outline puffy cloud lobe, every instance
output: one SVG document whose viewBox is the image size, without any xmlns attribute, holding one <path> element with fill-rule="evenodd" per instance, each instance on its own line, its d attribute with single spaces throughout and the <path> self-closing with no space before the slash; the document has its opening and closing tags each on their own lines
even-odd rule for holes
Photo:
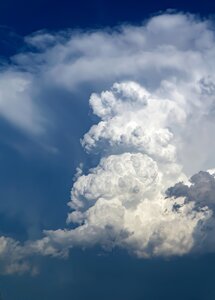
<svg viewBox="0 0 215 300">
<path fill-rule="evenodd" d="M 98 125 L 94 125 L 84 137 L 82 144 L 88 151 L 95 150 L 104 151 L 113 153 L 123 151 L 145 152 L 151 156 L 159 156 L 160 160 L 172 162 L 175 161 L 175 147 L 170 143 L 173 136 L 167 125 L 171 123 L 170 119 L 174 119 L 174 122 L 183 122 L 184 114 L 182 110 L 177 104 L 167 99 L 157 99 L 138 84 L 133 82 L 126 82 L 119 84 L 114 84 L 111 91 L 102 92 L 101 96 L 93 94 L 90 99 L 90 103 L 94 113 L 98 115 L 102 120 Z"/>
<path fill-rule="evenodd" d="M 133 154 L 125 153 L 120 155 L 110 156 L 102 161 L 89 175 L 80 177 L 73 186 L 71 206 L 77 209 L 69 215 L 68 220 L 80 224 L 80 226 L 73 230 L 64 232 L 52 232 L 50 237 L 55 240 L 59 234 L 67 240 L 69 236 L 69 246 L 88 246 L 99 244 L 106 248 L 117 246 L 125 248 L 141 257 L 147 257 L 153 255 L 162 255 L 166 256 L 175 254 L 180 255 L 189 252 L 193 246 L 195 242 L 192 235 L 200 220 L 204 222 L 210 215 L 210 210 L 204 209 L 197 211 L 194 208 L 194 203 L 185 203 L 184 198 L 177 199 L 177 203 L 181 207 L 180 212 L 174 209 L 176 203 L 170 198 L 164 198 L 162 194 L 161 178 L 156 163 L 146 155 L 139 153 Z"/>
<path fill-rule="evenodd" d="M 73 201 L 70 203 L 72 208 L 86 209 L 86 207 L 92 206 L 99 198 L 107 199 L 120 198 L 124 204 L 132 207 L 136 205 L 135 198 L 139 198 L 139 194 L 153 193 L 155 188 L 159 185 L 160 177 L 156 163 L 146 155 L 140 153 L 134 154 L 128 153 L 124 153 L 120 155 L 112 155 L 106 158 L 103 158 L 98 166 L 92 170 L 90 174 L 86 176 L 84 175 L 78 178 L 73 187 L 72 192 L 72 197 Z M 73 217 L 73 213 L 69 216 Z M 133 194 L 132 199 L 130 196 Z"/>
</svg>

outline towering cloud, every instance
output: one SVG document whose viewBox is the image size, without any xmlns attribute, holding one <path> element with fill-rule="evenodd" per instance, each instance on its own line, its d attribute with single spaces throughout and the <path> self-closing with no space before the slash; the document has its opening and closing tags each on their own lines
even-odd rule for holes
<svg viewBox="0 0 215 300">
<path fill-rule="evenodd" d="M 202 21 L 193 16 L 178 13 L 155 16 L 139 27 L 126 25 L 112 30 L 97 30 L 89 32 L 79 32 L 67 31 L 54 34 L 39 32 L 26 38 L 26 43 L 32 51 L 18 54 L 11 59 L 17 66 L 12 68 L 21 84 L 14 82 L 13 89 L 3 92 L 14 103 L 16 96 L 21 93 L 28 106 L 23 106 L 22 112 L 29 111 L 28 117 L 23 123 L 3 104 L 2 115 L 9 120 L 20 127 L 34 128 L 38 132 L 45 124 L 39 116 L 45 104 L 41 103 L 39 111 L 35 95 L 43 95 L 43 100 L 51 88 L 78 94 L 78 90 L 95 89 L 89 100 L 92 111 L 97 117 L 98 123 L 93 125 L 80 141 L 89 155 L 97 155 L 98 164 L 84 174 L 80 168 L 71 191 L 70 211 L 68 215 L 66 229 L 44 231 L 46 237 L 37 241 L 29 241 L 22 246 L 14 241 L 2 236 L 2 243 L 10 248 L 12 243 L 14 257 L 12 265 L 17 261 L 22 264 L 23 259 L 31 254 L 54 255 L 67 255 L 70 248 L 77 247 L 90 247 L 99 245 L 105 249 L 116 247 L 123 248 L 140 257 L 183 255 L 189 253 L 215 250 L 214 232 L 215 177 L 213 170 L 205 171 L 215 166 L 214 152 L 215 144 L 213 137 L 215 130 L 214 106 L 215 78 L 215 44 L 213 23 L 206 20 Z M 39 91 L 35 93 L 35 85 Z M 6 76 L 5 69 L 2 76 Z"/>
<path fill-rule="evenodd" d="M 198 192 L 188 201 L 185 193 L 176 192 L 178 186 L 187 194 L 189 189 L 196 189 L 195 186 L 189 188 L 185 183 L 176 184 L 176 187 L 169 188 L 175 183 L 188 180 L 182 169 L 177 153 L 178 145 L 183 137 L 183 129 L 180 135 L 178 129 L 184 127 L 188 120 L 187 110 L 190 104 L 178 101 L 174 98 L 161 98 L 160 91 L 152 94 L 138 84 L 133 82 L 114 83 L 110 91 L 103 92 L 99 95 L 94 93 L 89 100 L 94 113 L 101 118 L 101 122 L 93 126 L 83 138 L 82 143 L 88 152 L 99 152 L 102 157 L 97 167 L 91 169 L 87 175 L 80 175 L 73 186 L 70 206 L 73 210 L 68 216 L 67 221 L 78 224 L 76 228 L 65 231 L 47 232 L 48 237 L 56 243 L 64 243 L 65 247 L 82 246 L 92 246 L 98 244 L 105 248 L 110 249 L 116 246 L 124 248 L 140 257 L 180 255 L 193 251 L 203 240 L 205 233 L 205 229 L 213 213 L 206 201 L 198 200 Z M 212 183 L 208 189 L 213 191 L 214 177 L 205 172 L 210 177 Z M 203 177 L 198 179 L 204 187 Z M 201 175 L 195 175 L 190 181 L 195 183 L 194 178 Z M 205 195 L 205 189 L 201 192 Z"/>
</svg>

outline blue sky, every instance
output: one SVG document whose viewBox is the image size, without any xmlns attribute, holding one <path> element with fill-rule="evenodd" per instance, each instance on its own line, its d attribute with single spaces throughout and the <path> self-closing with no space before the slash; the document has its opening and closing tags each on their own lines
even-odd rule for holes
<svg viewBox="0 0 215 300">
<path fill-rule="evenodd" d="M 141 22 L 147 15 L 156 13 L 161 10 L 172 9 L 205 15 L 209 15 L 214 13 L 214 3 L 209 1 L 204 2 L 200 1 L 196 2 L 192 1 L 153 1 L 144 1 L 136 0 L 132 2 L 126 1 L 117 1 L 116 3 L 105 1 L 93 0 L 90 3 L 84 0 L 78 2 L 62 0 L 61 2 L 57 1 L 52 1 L 52 4 L 49 0 L 41 1 L 43 0 L 29 2 L 24 0 L 16 1 L 11 0 L 7 1 L 1 1 L 0 7 L 2 24 L 3 25 L 14 28 L 19 34 L 27 34 L 39 29 L 45 28 L 54 30 L 60 28 L 73 27 L 90 28 L 95 27 L 112 26 L 124 22 Z"/>
<path fill-rule="evenodd" d="M 116 3 L 108 1 L 40 1 L 30 2 L 9 0 L 0 2 L 0 128 L 1 132 L 0 175 L 0 291 L 4 300 L 52 299 L 77 300 L 87 299 L 136 300 L 174 299 L 211 300 L 215 297 L 214 281 L 215 245 L 214 239 L 215 179 L 214 142 L 212 138 L 215 129 L 214 100 L 214 55 L 215 51 L 214 24 L 215 5 L 210 1 L 199 2 L 173 1 L 145 2 L 136 0 L 131 3 L 120 1 Z"/>
</svg>

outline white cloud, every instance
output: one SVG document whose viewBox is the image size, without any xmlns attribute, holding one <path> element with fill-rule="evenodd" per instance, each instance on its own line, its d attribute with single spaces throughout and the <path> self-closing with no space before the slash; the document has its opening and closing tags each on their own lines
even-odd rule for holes
<svg viewBox="0 0 215 300">
<path fill-rule="evenodd" d="M 120 78 L 120 82 L 114 84 L 111 89 L 98 94 L 92 94 L 90 102 L 93 112 L 102 120 L 91 128 L 81 141 L 87 152 L 99 154 L 102 158 L 98 166 L 90 170 L 88 175 L 79 176 L 73 186 L 70 206 L 73 210 L 68 216 L 68 222 L 78 223 L 76 229 L 45 232 L 51 241 L 66 247 L 100 245 L 109 249 L 116 246 L 125 248 L 141 257 L 157 256 L 181 255 L 196 250 L 205 238 L 205 228 L 212 218 L 213 210 L 206 204 L 197 208 L 195 200 L 187 202 L 185 197 L 172 198 L 166 197 L 165 192 L 169 187 L 182 180 L 188 183 L 187 175 L 201 168 L 207 167 L 198 148 L 197 130 L 201 128 L 205 129 L 204 145 L 206 152 L 211 142 L 208 123 L 213 114 L 214 65 L 212 61 L 214 45 L 214 35 L 208 22 L 201 22 L 191 16 L 179 15 L 164 15 L 152 18 L 148 23 L 139 27 L 122 27 L 119 32 L 106 33 L 96 32 L 83 34 L 82 39 L 72 38 L 70 42 L 75 53 L 79 51 L 78 58 L 74 60 L 72 55 L 67 61 L 66 74 L 67 80 L 80 67 L 86 71 L 81 79 L 76 75 L 76 80 L 69 86 L 64 79 L 65 88 L 73 89 L 77 81 L 107 81 Z M 193 164 L 192 156 L 200 157 L 199 162 Z M 53 67 L 52 74 L 57 70 Z M 192 155 L 195 147 L 196 154 Z M 130 79 L 135 79 L 139 84 Z M 98 47 L 92 47 L 95 43 Z M 63 68 L 63 62 L 59 68 Z"/>
<path fill-rule="evenodd" d="M 80 175 L 73 185 L 70 206 L 74 211 L 69 214 L 67 221 L 79 224 L 75 229 L 46 232 L 51 243 L 62 244 L 66 247 L 100 245 L 105 248 L 111 248 L 116 246 L 124 248 L 140 257 L 182 255 L 194 250 L 202 240 L 204 235 L 199 234 L 196 240 L 195 235 L 197 230 L 201 231 L 212 216 L 212 210 L 205 205 L 196 209 L 194 200 L 187 202 L 184 196 L 176 198 L 166 197 L 165 192 L 172 185 L 180 180 L 188 181 L 177 157 L 177 146 L 183 136 L 175 136 L 178 131 L 178 127 L 184 127 L 188 119 L 189 103 L 180 102 L 175 99 L 161 98 L 148 92 L 139 85 L 133 82 L 124 82 L 120 84 L 114 84 L 110 91 L 103 92 L 99 95 L 93 94 L 90 101 L 93 111 L 102 119 L 99 124 L 93 126 L 83 139 L 83 144 L 88 151 L 99 150 L 104 155 L 97 167 L 90 170 L 88 175 Z"/>
<path fill-rule="evenodd" d="M 0 84 L 3 88 L 0 105 L 0 114 L 21 128 L 37 132 L 44 126 L 40 116 L 43 111 L 43 106 L 38 107 L 35 95 L 41 94 L 46 95 L 46 88 L 53 88 L 74 93 L 86 87 L 97 92 L 91 95 L 90 104 L 93 111 L 101 120 L 83 136 L 82 144 L 89 153 L 101 156 L 99 164 L 85 175 L 79 172 L 72 190 L 72 197 L 69 204 L 73 211 L 69 213 L 67 221 L 78 225 L 73 229 L 46 231 L 44 239 L 24 245 L 28 250 L 24 256 L 33 253 L 48 255 L 65 255 L 68 249 L 77 246 L 86 246 L 100 245 L 106 248 L 121 247 L 141 257 L 180 255 L 196 251 L 200 248 L 204 251 L 215 248 L 213 242 L 208 249 L 208 225 L 214 233 L 213 207 L 193 199 L 188 201 L 186 195 L 166 197 L 165 190 L 183 180 L 183 189 L 189 188 L 188 177 L 197 171 L 213 168 L 215 164 L 214 153 L 215 143 L 212 137 L 215 131 L 214 112 L 215 70 L 215 44 L 213 24 L 206 20 L 202 21 L 193 16 L 179 13 L 156 16 L 139 26 L 126 25 L 110 30 L 96 30 L 87 32 L 69 31 L 52 34 L 40 32 L 26 38 L 26 42 L 34 51 L 21 53 L 12 58 L 17 67 L 0 73 Z M 35 93 L 35 86 L 41 93 Z M 7 87 L 8 81 L 11 88 Z"/>
<path fill-rule="evenodd" d="M 17 115 L 8 112 L 14 104 L 9 107 L 5 113 L 2 108 L 2 114 L 26 129 L 32 128 L 37 129 L 46 125 L 40 120 L 43 113 L 43 105 L 37 97 L 48 94 L 47 89 L 57 88 L 75 92 L 84 84 L 90 85 L 92 90 L 99 91 L 104 88 L 108 88 L 113 82 L 128 80 L 136 81 L 147 87 L 150 91 L 160 87 L 163 81 L 169 84 L 175 80 L 178 88 L 185 82 L 189 82 L 194 88 L 198 88 L 198 81 L 213 83 L 214 77 L 214 34 L 209 21 L 201 21 L 191 15 L 177 14 L 165 14 L 151 18 L 144 25 L 137 26 L 125 25 L 111 30 L 77 31 L 69 30 L 56 33 L 39 32 L 26 37 L 25 41 L 32 51 L 26 51 L 11 58 L 10 66 L 2 68 L 1 73 L 3 77 L 2 85 L 6 87 L 4 77 L 7 76 L 7 82 L 12 88 L 7 88 L 7 95 L 3 97 L 2 102 L 10 103 L 15 96 L 20 107 L 16 107 Z M 17 90 L 17 84 L 23 86 L 25 81 L 25 86 L 22 91 Z M 10 83 L 10 73 L 12 78 Z"/>
<path fill-rule="evenodd" d="M 34 89 L 32 86 L 33 79 L 31 74 L 18 71 L 12 68 L 8 68 L 8 69 L 0 71 L 0 115 L 13 124 L 19 128 L 28 132 L 32 134 L 39 134 L 43 132 L 43 126 L 44 121 L 40 111 L 35 102 L 33 93 Z"/>
<path fill-rule="evenodd" d="M 2 236 L 0 238 L 0 273 L 7 274 L 19 273 L 21 274 L 25 272 L 31 272 L 33 275 L 36 271 L 36 269 L 29 264 L 26 260 L 27 253 L 26 248 L 20 245 L 20 243 L 11 238 L 10 238 Z"/>
<path fill-rule="evenodd" d="M 105 83 L 112 83 L 117 80 L 131 79 L 146 82 L 149 87 L 159 86 L 162 79 L 167 79 L 173 77 L 177 77 L 183 80 L 192 79 L 196 76 L 201 78 L 204 74 L 208 72 L 208 68 L 213 68 L 214 65 L 205 60 L 204 56 L 214 58 L 214 51 L 211 49 L 214 45 L 214 37 L 209 22 L 196 20 L 193 16 L 178 14 L 171 15 L 167 14 L 151 18 L 148 22 L 140 26 L 131 26 L 127 25 L 111 30 L 97 30 L 88 32 L 68 31 L 53 35 L 41 32 L 25 39 L 29 44 L 40 49 L 41 53 L 34 54 L 30 53 L 18 55 L 15 60 L 21 64 L 32 66 L 32 60 L 36 63 L 35 67 L 38 68 L 38 62 L 46 81 L 51 80 L 52 82 L 70 90 L 76 88 L 79 84 L 88 82 L 98 87 Z"/>
</svg>

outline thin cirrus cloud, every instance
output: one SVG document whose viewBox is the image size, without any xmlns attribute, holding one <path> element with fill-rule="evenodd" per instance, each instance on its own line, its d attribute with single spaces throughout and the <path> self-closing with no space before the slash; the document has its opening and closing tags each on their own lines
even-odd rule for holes
<svg viewBox="0 0 215 300">
<path fill-rule="evenodd" d="M 4 67 L 0 71 L 0 115 L 9 122 L 16 127 L 30 134 L 37 135 L 43 133 L 43 125 L 44 121 L 39 109 L 34 101 L 33 90 L 32 86 L 33 82 L 33 78 L 31 74 L 23 72 L 21 72 L 14 67 Z"/>
<path fill-rule="evenodd" d="M 5 272 L 21 271 L 31 268 L 26 262 L 26 258 L 34 254 L 65 256 L 71 247 L 90 247 L 99 245 L 105 249 L 122 248 L 140 257 L 183 255 L 188 253 L 214 251 L 215 244 L 212 238 L 215 229 L 213 216 L 215 199 L 214 194 L 215 179 L 213 171 L 205 171 L 215 166 L 214 153 L 215 142 L 211 139 L 215 130 L 214 114 L 215 70 L 215 45 L 213 23 L 208 20 L 200 20 L 192 15 L 178 13 L 157 15 L 140 26 L 124 25 L 114 29 L 85 31 L 68 31 L 56 33 L 39 32 L 25 38 L 29 50 L 12 57 L 13 66 L 9 67 L 18 71 L 12 75 L 22 77 L 28 75 L 28 88 L 23 88 L 21 92 L 26 106 L 20 107 L 20 113 L 28 116 L 24 123 L 6 107 L 0 114 L 21 128 L 41 128 L 45 126 L 39 117 L 43 112 L 43 105 L 38 106 L 38 102 L 31 96 L 36 87 L 45 95 L 48 86 L 71 92 L 77 91 L 86 85 L 91 86 L 96 92 L 91 95 L 89 102 L 93 112 L 100 119 L 98 123 L 92 126 L 81 140 L 82 145 L 90 155 L 98 155 L 100 160 L 97 166 L 89 170 L 87 174 L 83 174 L 80 167 L 72 188 L 70 206 L 71 210 L 68 214 L 66 229 L 44 231 L 44 239 L 33 241 L 27 241 L 24 245 L 2 236 L 0 249 L 14 249 L 12 256 Z M 19 95 L 15 87 L 5 92 L 12 105 L 18 99 L 14 95 Z M 200 170 L 204 171 L 192 177 L 190 182 L 189 177 Z M 3 69 L 1 78 L 9 71 Z M 0 252 L 3 259 L 6 250 Z"/>
</svg>

